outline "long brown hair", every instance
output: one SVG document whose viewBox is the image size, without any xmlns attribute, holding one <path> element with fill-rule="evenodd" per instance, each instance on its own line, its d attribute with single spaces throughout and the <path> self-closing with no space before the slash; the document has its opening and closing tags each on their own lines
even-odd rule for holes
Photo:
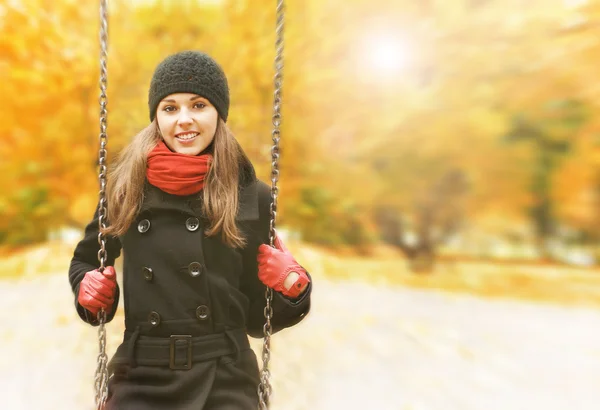
<svg viewBox="0 0 600 410">
<path fill-rule="evenodd" d="M 243 247 L 246 242 L 235 222 L 239 199 L 238 189 L 241 163 L 249 162 L 248 159 L 225 122 L 219 119 L 211 150 L 213 155 L 213 161 L 205 181 L 203 199 L 203 213 L 210 223 L 204 234 L 214 236 L 221 232 L 221 238 L 229 247 Z M 107 206 L 109 226 L 104 230 L 106 234 L 123 235 L 127 230 L 140 211 L 143 199 L 148 154 L 162 138 L 156 119 L 151 124 L 139 132 L 133 139 L 130 144 L 123 149 L 107 175 Z"/>
</svg>

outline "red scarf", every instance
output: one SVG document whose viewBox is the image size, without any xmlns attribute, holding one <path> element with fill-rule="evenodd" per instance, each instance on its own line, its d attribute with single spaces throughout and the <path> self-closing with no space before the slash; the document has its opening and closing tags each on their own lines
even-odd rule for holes
<svg viewBox="0 0 600 410">
<path fill-rule="evenodd" d="M 210 167 L 213 158 L 212 154 L 206 154 L 194 156 L 177 153 L 170 150 L 162 140 L 148 155 L 147 164 L 147 176 L 148 180 L 151 184 L 168 193 L 182 196 L 191 195 L 199 192 L 203 189 L 205 179 Z"/>
</svg>

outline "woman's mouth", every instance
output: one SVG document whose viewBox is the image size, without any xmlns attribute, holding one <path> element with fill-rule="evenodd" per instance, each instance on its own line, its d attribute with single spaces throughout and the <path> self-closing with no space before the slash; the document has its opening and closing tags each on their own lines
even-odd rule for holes
<svg viewBox="0 0 600 410">
<path fill-rule="evenodd" d="M 177 137 L 175 137 L 179 142 L 184 143 L 188 143 L 194 140 L 199 134 L 198 132 L 185 132 L 187 133 L 182 133 L 175 136 Z"/>
</svg>

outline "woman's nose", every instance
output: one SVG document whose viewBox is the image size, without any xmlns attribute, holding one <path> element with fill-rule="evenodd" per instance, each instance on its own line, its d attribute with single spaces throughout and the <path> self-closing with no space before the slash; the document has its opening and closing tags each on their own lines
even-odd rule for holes
<svg viewBox="0 0 600 410">
<path fill-rule="evenodd" d="M 192 122 L 192 119 L 190 114 L 187 110 L 183 109 L 181 109 L 178 118 L 178 124 L 188 124 Z"/>
</svg>

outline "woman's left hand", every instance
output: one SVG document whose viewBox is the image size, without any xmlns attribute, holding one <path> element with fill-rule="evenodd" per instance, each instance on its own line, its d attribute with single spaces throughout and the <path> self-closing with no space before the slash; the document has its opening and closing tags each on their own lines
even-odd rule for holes
<svg viewBox="0 0 600 410">
<path fill-rule="evenodd" d="M 306 271 L 297 262 L 277 235 L 274 241 L 275 248 L 265 244 L 261 244 L 258 249 L 257 262 L 258 260 L 258 277 L 265 285 L 289 297 L 298 297 L 306 287 L 308 283 L 308 277 Z M 286 280 L 290 274 L 297 273 L 297 280 L 286 287 Z"/>
</svg>

